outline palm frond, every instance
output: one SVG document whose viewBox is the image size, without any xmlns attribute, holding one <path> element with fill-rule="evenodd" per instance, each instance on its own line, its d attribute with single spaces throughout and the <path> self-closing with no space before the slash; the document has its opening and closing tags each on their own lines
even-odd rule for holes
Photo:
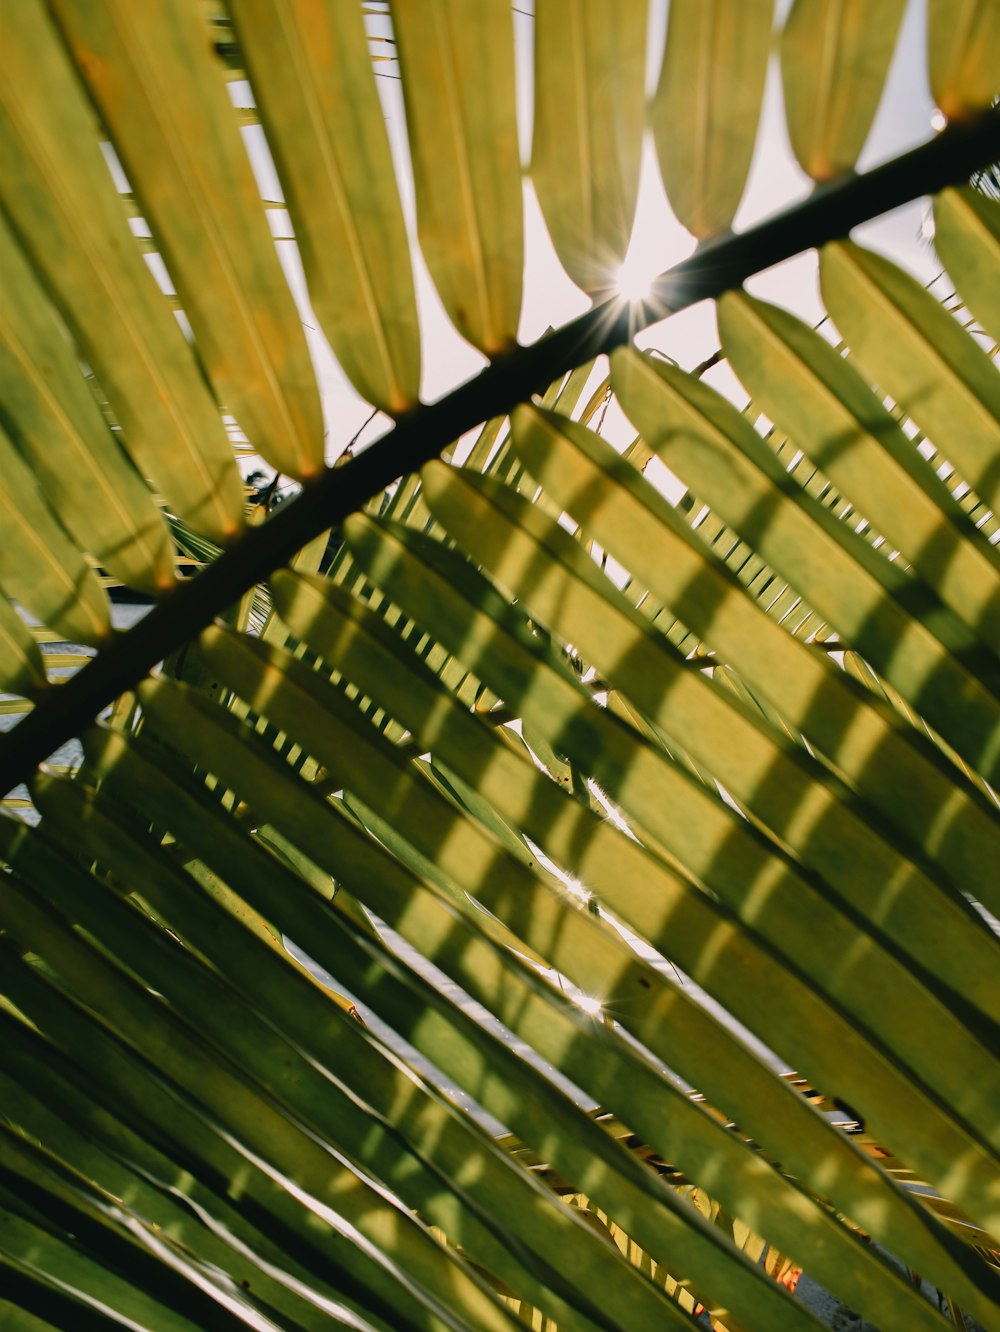
<svg viewBox="0 0 1000 1332">
<path fill-rule="evenodd" d="M 1000 29 L 994 5 L 931 0 L 926 33 L 932 90 L 949 128 L 901 158 L 857 175 L 905 9 L 897 0 L 795 0 L 776 45 L 789 143 L 817 191 L 750 230 L 730 231 L 746 187 L 771 50 L 771 4 L 672 4 L 662 50 L 649 52 L 646 3 L 610 10 L 539 0 L 532 64 L 514 37 L 531 18 L 498 0 L 381 6 L 236 0 L 223 7 L 27 0 L 11 9 L 0 56 L 0 255 L 10 291 L 0 328 L 5 523 L 0 559 L 0 771 L 9 797 L 0 813 L 0 1310 L 19 1327 L 447 1329 L 808 1329 L 819 1322 L 793 1291 L 802 1270 L 883 1329 L 1000 1319 L 999 955 L 1000 745 L 1000 404 L 991 339 L 1000 338 L 1000 205 L 964 183 L 995 160 Z M 631 304 L 612 294 L 635 224 L 649 83 L 651 132 L 667 199 L 700 246 Z M 557 259 L 595 306 L 531 345 L 517 346 L 524 292 L 523 144 Z M 852 228 L 922 194 L 934 194 L 938 251 L 965 315 L 849 236 Z M 326 467 L 322 356 L 331 349 L 355 391 L 392 421 L 381 438 Z M 831 337 L 740 288 L 759 271 L 815 247 Z M 693 373 L 633 345 L 638 331 L 709 298 L 717 303 L 721 349 Z M 418 397 L 435 349 L 420 321 L 429 279 L 450 324 L 490 361 L 480 374 L 427 406 Z M 246 505 L 237 452 L 303 483 L 281 506 Z M 111 631 L 110 586 L 159 600 L 128 633 Z M 743 412 L 704 378 L 719 366 L 751 397 Z M 533 82 L 533 133 L 523 123 L 524 78 Z M 378 91 L 387 55 L 402 86 Z"/>
</svg>

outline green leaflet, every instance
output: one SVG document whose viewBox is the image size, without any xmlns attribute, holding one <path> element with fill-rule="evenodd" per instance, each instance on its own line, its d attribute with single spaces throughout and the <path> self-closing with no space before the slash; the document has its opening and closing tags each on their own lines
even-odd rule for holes
<svg viewBox="0 0 1000 1332">
<path fill-rule="evenodd" d="M 0 390 L 8 432 L 45 490 L 46 499 L 67 532 L 110 573 L 128 585 L 156 596 L 174 583 L 173 557 L 166 527 L 150 493 L 124 453 L 117 447 L 83 378 L 75 352 L 8 225 L 0 217 L 0 269 L 4 276 L 4 305 L 0 313 Z"/>
<path fill-rule="evenodd" d="M 584 291 L 600 296 L 610 294 L 629 245 L 638 192 L 644 118 L 647 0 L 622 0 L 613 6 L 579 5 L 573 0 L 544 0 L 536 9 L 535 40 L 536 81 L 531 176 L 553 244 L 566 271 Z"/>
<path fill-rule="evenodd" d="M 1000 556 L 975 530 L 951 495 L 855 369 L 813 330 L 785 311 L 742 294 L 730 293 L 719 302 L 720 333 L 728 359 L 759 407 L 795 440 L 942 600 L 996 654 L 1000 657 Z"/>
<path fill-rule="evenodd" d="M 927 24 L 927 57 L 931 92 L 937 104 L 949 119 L 966 119 L 988 107 L 1000 90 L 1000 11 L 993 0 L 929 0 Z"/>
<path fill-rule="evenodd" d="M 452 770 L 432 757 L 426 769 L 430 781 L 450 799 L 486 827 L 509 852 L 520 860 L 531 863 L 533 856 L 520 830 L 498 812 L 490 801 L 482 796 L 477 789 L 464 781 Z M 504 740 L 514 735 L 503 727 Z"/>
<path fill-rule="evenodd" d="M 1000 342 L 1000 201 L 989 199 L 967 186 L 960 189 L 947 190 L 936 196 L 934 204 L 935 247 L 964 303 L 995 342 Z"/>
<path fill-rule="evenodd" d="M 56 0 L 54 8 L 76 63 L 98 107 L 153 232 L 194 332 L 199 356 L 225 410 L 233 414 L 256 450 L 282 472 L 303 480 L 316 475 L 323 467 L 323 428 L 315 378 L 302 326 L 277 256 L 236 119 L 198 11 L 155 0 L 137 7 L 125 0 L 112 0 L 96 9 Z"/>
<path fill-rule="evenodd" d="M 856 652 L 846 651 L 843 658 L 844 669 L 855 678 L 859 680 L 878 697 L 883 698 L 918 730 L 926 734 L 937 747 L 951 760 L 970 783 L 977 786 L 989 805 L 997 806 L 996 795 L 980 775 L 961 758 L 933 729 L 922 716 L 913 709 L 891 684 L 878 675 L 869 661 L 863 659 Z"/>
<path fill-rule="evenodd" d="M 47 681 L 41 652 L 38 645 L 27 626 L 13 606 L 5 599 L 0 599 L 0 690 L 26 697 L 32 697 L 44 691 Z"/>
<path fill-rule="evenodd" d="M 0 426 L 0 476 L 4 477 L 0 498 L 0 526 L 4 532 L 0 550 L 0 585 L 9 598 L 17 600 L 42 621 L 64 635 L 68 641 L 98 646 L 108 639 L 111 630 L 108 602 L 94 574 L 51 513 L 34 477 Z"/>
<path fill-rule="evenodd" d="M 442 798 L 439 804 L 431 806 L 434 816 L 422 842 L 424 846 L 430 841 L 430 855 L 420 848 L 422 838 L 412 832 L 414 816 L 400 817 L 399 824 L 390 821 L 379 811 L 383 803 L 376 798 L 374 810 L 371 803 L 359 800 L 346 790 L 342 798 L 344 806 L 366 830 L 415 873 L 439 890 L 465 906 L 468 899 L 455 885 L 464 886 L 467 878 L 451 875 L 431 858 L 439 845 L 438 835 L 443 827 L 460 830 L 454 840 L 461 843 L 466 826 L 449 807 L 450 803 Z M 542 970 L 548 969 L 548 962 L 507 927 L 484 914 L 476 920 L 483 933 Z M 364 776 L 358 777 L 352 773 L 347 783 L 354 791 L 365 785 Z M 425 793 L 418 786 L 413 803 L 419 807 L 420 799 Z M 472 867 L 466 867 L 466 875 L 472 874 Z M 474 889 L 467 891 L 474 895 Z"/>
<path fill-rule="evenodd" d="M 880 100 L 907 0 L 795 0 L 781 37 L 781 71 L 789 136 L 797 161 L 814 180 L 823 182 L 852 170 L 864 146 Z"/>
<path fill-rule="evenodd" d="M 460 333 L 489 356 L 514 343 L 520 312 L 523 258 L 522 207 L 515 95 L 512 14 L 506 0 L 478 0 L 473 8 L 466 0 L 393 0 L 391 12 L 398 49 L 415 185 L 418 233 L 421 249 L 445 309 Z"/>
<path fill-rule="evenodd" d="M 1000 437 L 1000 375 L 985 353 L 928 291 L 907 273 L 879 255 L 846 241 L 823 247 L 820 273 L 823 301 L 864 374 L 897 402 L 992 509 L 1000 509 L 1000 467 L 996 458 Z"/>
<path fill-rule="evenodd" d="M 238 473 L 215 407 L 182 334 L 133 240 L 122 204 L 96 140 L 94 118 L 41 0 L 26 0 L 10 13 L 0 51 L 0 133 L 3 151 L 0 192 L 15 232 L 57 301 L 86 360 L 91 365 L 123 431 L 124 442 L 138 469 L 191 525 L 218 540 L 230 539 L 242 525 L 242 495 Z M 14 70 L 32 67 L 33 79 L 18 79 Z"/>
<path fill-rule="evenodd" d="M 275 649 L 266 654 L 251 644 L 211 630 L 200 640 L 204 656 L 228 687 L 323 766 L 324 781 L 353 792 L 366 806 L 365 821 L 377 818 L 376 836 L 403 860 L 395 843 L 401 834 L 423 850 L 424 862 L 418 870 L 459 901 L 464 899 L 448 886 L 448 876 L 458 881 L 486 856 L 481 873 L 487 876 L 495 849 L 483 850 L 483 837 L 456 815 L 450 803 L 419 779 L 410 761 L 381 739 L 355 706 L 339 693 L 324 688 L 314 671 Z M 517 947 L 520 941 L 486 915 L 479 922 L 485 931 L 506 945 Z M 508 861 L 507 872 L 517 875 L 519 866 Z M 198 709 L 201 700 L 192 696 L 188 707 Z M 545 966 L 544 960 L 536 955 L 533 960 Z"/>
<path fill-rule="evenodd" d="M 417 404 L 420 374 L 420 341 L 407 238 L 361 13 L 355 6 L 332 3 L 319 6 L 306 0 L 239 0 L 230 9 L 290 214 L 309 289 L 311 303 L 347 376 L 365 398 L 394 416 Z"/>
<path fill-rule="evenodd" d="M 12 1332 L 51 1332 L 58 1325 L 43 1318 L 42 1309 L 52 1318 L 73 1316 L 80 1312 L 78 1305 L 67 1315 L 70 1302 L 53 1288 L 35 1279 L 19 1267 L 15 1273 L 13 1265 L 0 1258 L 0 1267 L 4 1272 L 6 1288 L 11 1298 L 0 1297 L 0 1317 Z M 35 1312 L 29 1311 L 27 1304 L 33 1297 L 40 1300 Z M 103 1332 L 102 1320 L 97 1317 L 93 1323 Z M 85 1321 L 78 1324 L 82 1332 L 89 1326 Z M 15 1298 L 19 1299 L 17 1306 L 11 1301 Z M 10 1283 L 17 1283 L 16 1292 Z"/>
<path fill-rule="evenodd" d="M 674 0 L 670 8 L 666 48 L 659 86 L 652 108 L 652 123 L 661 171 L 668 199 L 680 222 L 700 240 L 728 230 L 742 198 L 755 144 L 768 61 L 773 11 L 772 0 Z"/>
</svg>

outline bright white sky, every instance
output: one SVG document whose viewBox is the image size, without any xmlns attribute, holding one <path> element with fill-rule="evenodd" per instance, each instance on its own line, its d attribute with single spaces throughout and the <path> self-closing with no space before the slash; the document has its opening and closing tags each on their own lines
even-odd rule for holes
<svg viewBox="0 0 1000 1332">
<path fill-rule="evenodd" d="M 865 170 L 926 140 L 932 133 L 933 106 L 928 88 L 924 44 L 926 0 L 910 0 L 882 102 L 859 168 Z M 757 146 L 747 191 L 736 219 L 738 231 L 807 195 L 812 184 L 796 165 L 787 141 L 777 65 L 772 59 Z M 590 302 L 567 278 L 554 253 L 529 181 L 525 190 L 526 259 L 524 305 L 518 339 L 525 344 L 585 310 Z M 415 244 L 414 265 L 424 340 L 423 399 L 431 402 L 482 368 L 486 361 L 454 331 L 443 310 Z M 629 261 L 642 273 L 652 277 L 692 253 L 694 241 L 672 216 L 661 187 L 652 149 L 647 143 L 637 220 Z M 321 388 L 327 431 L 327 459 L 332 461 L 371 414 L 346 381 L 320 332 L 308 333 Z M 857 231 L 856 238 L 887 254 L 929 282 L 938 272 L 934 254 L 920 233 L 927 206 L 920 201 Z M 637 339 L 640 345 L 657 347 L 690 369 L 715 351 L 717 344 L 713 308 L 706 303 L 649 329 Z M 817 290 L 815 255 L 807 254 L 757 277 L 749 285 L 754 294 L 779 302 L 814 324 L 823 316 Z M 415 216 L 400 87 L 395 66 L 386 62 L 379 82 L 408 225 L 415 236 Z M 527 163 L 531 133 L 532 35 L 531 0 L 519 0 L 514 14 L 522 156 Z M 244 130 L 263 195 L 273 201 L 283 197 L 258 126 Z M 278 244 L 306 325 L 316 330 L 293 241 Z M 661 53 L 669 0 L 650 0 L 650 49 Z M 707 376 L 715 386 L 739 399 L 740 391 L 728 369 L 722 365 Z M 290 235 L 288 214 L 276 209 L 268 213 L 276 237 Z M 371 36 L 389 33 L 388 21 L 375 15 L 368 21 Z M 382 433 L 388 422 L 378 417 L 363 432 L 366 442 Z M 232 84 L 232 96 L 240 105 L 249 101 L 249 86 Z M 655 88 L 659 70 L 651 57 L 646 87 Z M 782 20 L 792 0 L 777 0 L 776 22 Z M 614 418 L 606 426 L 614 436 Z"/>
</svg>

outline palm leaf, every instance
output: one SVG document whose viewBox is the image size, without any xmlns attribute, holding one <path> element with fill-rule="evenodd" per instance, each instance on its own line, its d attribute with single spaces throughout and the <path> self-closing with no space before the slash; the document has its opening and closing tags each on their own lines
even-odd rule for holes
<svg viewBox="0 0 1000 1332">
<path fill-rule="evenodd" d="M 922 193 L 936 193 L 940 253 L 971 313 L 992 331 L 997 230 L 989 206 L 958 187 L 996 154 L 991 18 L 971 3 L 945 42 L 941 5 L 928 16 L 933 92 L 955 125 L 895 163 L 848 177 L 864 146 L 895 42 L 901 5 L 795 3 L 779 46 L 793 151 L 824 190 L 749 232 L 727 233 L 744 190 L 767 67 L 771 6 L 672 5 L 652 128 L 668 199 L 702 245 L 631 307 L 613 298 L 526 348 L 516 346 L 524 284 L 518 57 L 509 7 L 444 0 L 363 8 L 367 18 L 323 1 L 93 7 L 25 0 L 5 45 L 2 247 L 13 287 L 0 350 L 7 491 L 0 602 L 4 791 L 28 781 L 1 813 L 0 1309 L 12 1326 L 471 1328 L 641 1329 L 817 1327 L 793 1289 L 802 1268 L 879 1326 L 948 1327 L 900 1265 L 931 1280 L 956 1319 L 1000 1317 L 1000 1170 L 996 887 L 1000 689 L 995 513 L 1000 437 L 994 367 L 979 335 L 899 270 L 848 240 L 850 228 Z M 559 259 L 583 290 L 603 296 L 626 254 L 639 183 L 648 7 L 609 16 L 538 0 L 531 177 Z M 721 354 L 753 399 L 743 414 L 695 374 L 626 346 L 639 329 L 705 298 L 719 299 Z M 320 391 L 300 313 L 312 309 L 352 385 L 396 424 L 324 471 Z M 416 295 L 428 272 L 451 324 L 492 363 L 438 403 L 422 406 Z M 821 245 L 824 293 L 841 345 L 738 289 L 769 264 Z M 295 499 L 244 523 L 230 433 L 306 487 Z M 128 634 L 109 634 L 107 586 L 171 592 Z M 261 200 L 245 145 L 268 145 L 285 199 Z M 304 266 L 287 279 L 271 236 L 283 206 Z M 602 438 L 611 400 L 637 433 L 622 453 Z M 688 492 L 674 505 L 652 484 L 664 464 Z M 37 764 L 76 739 L 83 759 Z M 167 533 L 188 576 L 175 588 Z M 376 91 L 389 62 L 401 95 Z"/>
</svg>

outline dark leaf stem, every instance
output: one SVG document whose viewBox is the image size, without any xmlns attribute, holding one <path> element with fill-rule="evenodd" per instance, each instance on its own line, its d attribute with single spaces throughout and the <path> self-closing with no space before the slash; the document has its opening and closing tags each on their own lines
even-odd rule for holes
<svg viewBox="0 0 1000 1332">
<path fill-rule="evenodd" d="M 249 529 L 211 565 L 172 592 L 132 629 L 119 635 L 65 685 L 52 688 L 16 727 L 0 738 L 0 792 L 8 792 L 64 742 L 76 735 L 122 692 L 133 687 L 165 657 L 205 627 L 230 604 L 294 555 L 303 545 L 343 519 L 404 474 L 420 467 L 468 430 L 508 411 L 580 364 L 625 343 L 651 323 L 743 284 L 748 278 L 799 253 L 847 235 L 855 227 L 919 197 L 965 181 L 1000 155 L 1000 110 L 992 109 L 973 122 L 951 125 L 931 141 L 872 171 L 817 188 L 804 202 L 747 231 L 710 242 L 654 282 L 649 299 L 637 305 L 608 300 L 528 347 L 515 347 L 443 399 L 400 418 L 384 436 L 343 465 L 330 468 L 292 502 L 280 507 L 264 525 Z"/>
</svg>

